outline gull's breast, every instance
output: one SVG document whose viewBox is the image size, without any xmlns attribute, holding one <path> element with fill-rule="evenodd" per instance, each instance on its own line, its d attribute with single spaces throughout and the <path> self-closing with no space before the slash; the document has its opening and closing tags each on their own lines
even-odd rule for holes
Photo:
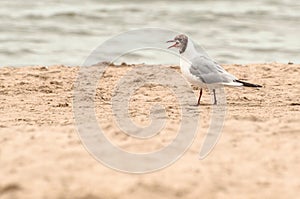
<svg viewBox="0 0 300 199">
<path fill-rule="evenodd" d="M 201 79 L 194 75 L 190 72 L 191 63 L 190 62 L 185 60 L 186 59 L 180 59 L 180 68 L 183 75 L 187 81 L 196 86 L 203 87 L 205 86 L 205 84 Z"/>
</svg>

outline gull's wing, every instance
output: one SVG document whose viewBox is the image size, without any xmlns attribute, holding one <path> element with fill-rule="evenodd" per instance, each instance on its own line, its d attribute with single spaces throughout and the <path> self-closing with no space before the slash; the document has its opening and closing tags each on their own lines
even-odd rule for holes
<svg viewBox="0 0 300 199">
<path fill-rule="evenodd" d="M 218 64 L 211 59 L 204 56 L 197 56 L 191 60 L 191 64 L 190 71 L 193 75 L 200 79 L 203 82 L 207 84 L 222 84 L 235 86 L 239 86 L 243 85 L 235 82 L 237 78 L 228 72 Z"/>
</svg>

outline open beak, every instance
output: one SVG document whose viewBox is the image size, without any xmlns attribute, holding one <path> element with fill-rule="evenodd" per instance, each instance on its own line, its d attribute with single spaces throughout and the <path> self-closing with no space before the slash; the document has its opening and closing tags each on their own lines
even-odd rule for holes
<svg viewBox="0 0 300 199">
<path fill-rule="evenodd" d="M 168 47 L 168 49 L 169 49 L 173 47 L 177 47 L 178 43 L 176 40 L 170 40 L 165 43 L 175 42 L 176 43 Z"/>
</svg>

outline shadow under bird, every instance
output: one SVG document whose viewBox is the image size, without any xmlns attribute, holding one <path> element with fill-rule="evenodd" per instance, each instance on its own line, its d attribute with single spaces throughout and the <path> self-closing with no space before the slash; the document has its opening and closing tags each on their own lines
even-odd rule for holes
<svg viewBox="0 0 300 199">
<path fill-rule="evenodd" d="M 214 105 L 217 105 L 216 91 L 215 89 L 222 86 L 235 86 L 254 87 L 258 88 L 263 86 L 256 84 L 254 84 L 242 81 L 233 75 L 227 72 L 226 70 L 213 60 L 207 56 L 197 51 L 193 44 L 186 35 L 180 34 L 173 39 L 166 42 L 173 42 L 175 43 L 167 48 L 178 48 L 180 55 L 180 68 L 183 75 L 190 83 L 198 87 L 200 87 L 200 91 L 198 100 L 197 105 L 200 105 L 200 102 L 202 94 L 202 88 L 207 87 L 212 89 L 214 97 Z"/>
</svg>

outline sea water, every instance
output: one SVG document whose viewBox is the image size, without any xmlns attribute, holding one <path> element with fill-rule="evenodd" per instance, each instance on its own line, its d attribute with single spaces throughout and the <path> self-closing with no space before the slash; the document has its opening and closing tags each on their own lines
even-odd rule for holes
<svg viewBox="0 0 300 199">
<path fill-rule="evenodd" d="M 300 63 L 300 41 L 299 37 L 300 29 L 300 2 L 296 0 L 254 0 L 250 1 L 232 0 L 205 0 L 199 1 L 193 0 L 183 1 L 175 0 L 171 1 L 141 0 L 128 1 L 98 0 L 46 0 L 38 1 L 29 0 L 25 1 L 17 0 L 0 0 L 0 66 L 50 65 L 57 64 L 62 64 L 74 66 L 82 65 L 91 52 L 108 39 L 122 32 L 147 27 L 166 28 L 187 34 L 198 44 L 205 48 L 207 53 L 220 63 L 247 63 L 278 62 L 288 63 L 289 62 Z M 133 53 L 120 58 L 114 62 L 161 64 L 173 64 L 171 56 L 162 56 L 161 52 L 145 50 Z M 122 43 L 116 43 L 114 48 L 117 49 Z"/>
</svg>

